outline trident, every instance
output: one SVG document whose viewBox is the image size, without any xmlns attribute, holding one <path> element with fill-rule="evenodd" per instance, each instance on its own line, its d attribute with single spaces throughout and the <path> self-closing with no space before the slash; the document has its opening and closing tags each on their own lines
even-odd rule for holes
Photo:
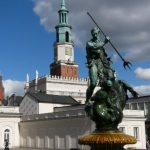
<svg viewBox="0 0 150 150">
<path fill-rule="evenodd" d="M 130 69 L 131 69 L 129 65 L 133 65 L 128 61 L 126 61 L 118 51 L 111 41 L 110 40 L 108 41 L 112 47 L 116 52 L 123 62 L 123 65 L 126 70 L 126 66 Z M 92 20 L 102 33 L 106 39 L 107 36 L 106 35 L 96 22 L 93 18 L 89 12 L 87 12 L 87 14 Z"/>
</svg>

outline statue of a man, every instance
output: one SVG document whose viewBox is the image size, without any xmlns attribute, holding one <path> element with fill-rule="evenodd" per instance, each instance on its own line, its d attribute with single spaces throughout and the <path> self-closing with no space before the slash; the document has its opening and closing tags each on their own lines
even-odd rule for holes
<svg viewBox="0 0 150 150">
<path fill-rule="evenodd" d="M 105 64 L 108 64 L 108 60 L 107 55 L 103 47 L 109 41 L 109 37 L 106 37 L 103 43 L 99 38 L 100 30 L 96 27 L 91 30 L 92 38 L 91 40 L 87 42 L 86 46 L 87 56 L 87 62 L 89 70 L 89 74 L 90 82 L 89 86 L 86 92 L 86 102 L 88 102 L 92 95 L 95 87 L 96 87 L 98 79 L 103 79 L 104 73 L 104 68 Z"/>
</svg>

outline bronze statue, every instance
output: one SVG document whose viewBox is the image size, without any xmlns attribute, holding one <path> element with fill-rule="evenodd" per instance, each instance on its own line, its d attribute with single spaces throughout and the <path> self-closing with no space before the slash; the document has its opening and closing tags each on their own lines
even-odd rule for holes
<svg viewBox="0 0 150 150">
<path fill-rule="evenodd" d="M 91 40 L 87 42 L 86 46 L 87 56 L 87 65 L 89 69 L 89 73 L 90 83 L 87 89 L 86 94 L 86 105 L 85 109 L 87 113 L 96 124 L 96 130 L 101 130 L 105 129 L 105 131 L 108 130 L 117 130 L 118 123 L 119 124 L 122 120 L 123 116 L 123 112 L 122 112 L 125 106 L 126 102 L 128 98 L 127 91 L 131 92 L 131 94 L 135 97 L 139 96 L 138 95 L 133 89 L 133 88 L 124 81 L 120 80 L 116 80 L 114 75 L 115 71 L 111 66 L 112 62 L 105 51 L 104 46 L 109 40 L 108 36 L 103 43 L 99 39 L 99 29 L 96 27 L 91 30 L 92 38 Z M 101 89 L 99 90 L 92 96 L 95 86 L 96 88 L 97 82 Z"/>
<path fill-rule="evenodd" d="M 92 38 L 91 40 L 87 42 L 86 46 L 87 56 L 87 65 L 89 69 L 89 72 L 90 84 L 87 90 L 86 95 L 86 103 L 90 99 L 93 93 L 95 87 L 96 87 L 98 79 L 103 79 L 104 75 L 104 67 L 102 67 L 108 63 L 107 56 L 107 55 L 104 49 L 104 45 L 109 41 L 109 38 L 107 37 L 104 42 L 101 42 L 99 38 L 100 30 L 96 27 L 91 30 Z"/>
<path fill-rule="evenodd" d="M 137 97 L 138 95 L 136 91 L 128 84 L 122 80 L 117 80 L 115 77 L 115 70 L 111 67 L 112 62 L 110 58 L 105 51 L 104 46 L 107 43 L 109 43 L 120 57 L 123 62 L 124 68 L 128 67 L 130 69 L 129 65 L 131 65 L 131 63 L 125 60 L 118 51 L 98 25 L 89 13 L 88 14 L 97 27 L 91 30 L 92 38 L 91 40 L 87 42 L 86 46 L 87 56 L 87 65 L 89 72 L 90 83 L 87 89 L 86 93 L 86 97 L 85 110 L 89 117 L 95 122 L 96 126 L 95 131 L 88 135 L 84 135 L 84 136 L 79 138 L 79 144 L 89 145 L 91 148 L 91 150 L 101 150 L 99 149 L 108 150 L 124 150 L 124 145 L 129 144 L 136 144 L 136 139 L 132 136 L 128 135 L 118 130 L 118 124 L 122 121 L 123 115 L 123 110 L 126 104 L 128 97 L 127 92 L 129 91 L 133 97 Z M 100 31 L 104 35 L 105 39 L 103 43 L 99 39 L 99 35 Z M 97 92 L 93 94 L 94 88 L 98 85 L 100 88 Z"/>
</svg>

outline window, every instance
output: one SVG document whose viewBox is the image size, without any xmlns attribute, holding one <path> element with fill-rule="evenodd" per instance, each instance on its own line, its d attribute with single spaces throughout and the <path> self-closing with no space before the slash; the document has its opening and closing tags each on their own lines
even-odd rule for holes
<svg viewBox="0 0 150 150">
<path fill-rule="evenodd" d="M 139 127 L 133 127 L 134 136 L 138 141 L 139 139 Z"/>
<path fill-rule="evenodd" d="M 149 110 L 150 106 L 149 102 L 145 102 L 145 115 L 148 115 L 149 114 Z"/>
<path fill-rule="evenodd" d="M 10 130 L 8 129 L 7 128 L 4 132 L 4 143 L 7 139 L 8 143 L 10 140 Z"/>
<path fill-rule="evenodd" d="M 125 133 L 125 127 L 119 127 L 119 131 Z"/>
<path fill-rule="evenodd" d="M 139 110 L 144 110 L 144 103 L 139 103 L 138 106 L 139 106 Z"/>
<path fill-rule="evenodd" d="M 133 103 L 131 104 L 132 106 L 132 110 L 138 110 L 137 103 Z"/>
<path fill-rule="evenodd" d="M 66 42 L 69 42 L 69 32 L 66 32 L 65 34 L 66 38 Z"/>
<path fill-rule="evenodd" d="M 150 142 L 150 128 L 148 126 L 146 130 L 147 134 L 147 138 Z"/>
<path fill-rule="evenodd" d="M 125 109 L 129 109 L 129 104 L 126 104 L 125 107 Z"/>
<path fill-rule="evenodd" d="M 59 33 L 57 31 L 56 36 L 56 41 L 59 42 Z"/>
</svg>

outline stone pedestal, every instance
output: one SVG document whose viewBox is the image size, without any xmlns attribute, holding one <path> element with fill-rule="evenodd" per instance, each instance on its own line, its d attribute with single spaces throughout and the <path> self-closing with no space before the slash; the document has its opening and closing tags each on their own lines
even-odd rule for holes
<svg viewBox="0 0 150 150">
<path fill-rule="evenodd" d="M 91 148 L 91 150 L 124 150 L 123 146 L 127 144 L 134 144 L 136 143 L 136 139 L 132 136 L 125 134 L 121 132 L 112 132 L 108 133 L 93 133 L 89 135 L 85 135 L 85 136 L 79 138 L 79 144 L 84 145 L 89 145 Z"/>
</svg>

